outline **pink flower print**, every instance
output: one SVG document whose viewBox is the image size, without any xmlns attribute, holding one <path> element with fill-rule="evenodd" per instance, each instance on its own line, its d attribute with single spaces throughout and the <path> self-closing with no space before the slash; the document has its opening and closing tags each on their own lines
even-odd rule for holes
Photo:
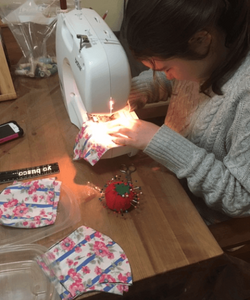
<svg viewBox="0 0 250 300">
<path fill-rule="evenodd" d="M 86 139 L 84 140 L 89 140 L 91 136 L 90 135 L 89 133 L 86 133 L 84 137 Z M 86 126 L 86 128 L 87 128 L 87 127 Z"/>
<path fill-rule="evenodd" d="M 41 225 L 41 216 L 35 216 L 34 219 L 35 223 L 39 225 L 40 223 Z"/>
<path fill-rule="evenodd" d="M 87 127 L 87 126 L 83 127 L 82 127 L 77 136 L 76 140 L 77 144 L 83 136 L 84 134 L 84 132 Z"/>
<path fill-rule="evenodd" d="M 60 183 L 58 181 L 53 181 L 53 186 L 56 186 Z"/>
<path fill-rule="evenodd" d="M 67 258 L 66 262 L 68 265 L 69 266 L 73 265 L 74 262 L 72 261 L 74 260 L 68 259 Z"/>
<path fill-rule="evenodd" d="M 85 288 L 83 284 L 78 282 L 75 282 L 69 286 L 69 291 L 73 296 L 77 296 L 76 295 L 81 293 L 85 291 Z"/>
<path fill-rule="evenodd" d="M 109 251 L 106 245 L 102 242 L 96 241 L 94 244 L 93 249 L 96 255 L 99 256 L 103 257 L 108 256 L 109 252 Z"/>
<path fill-rule="evenodd" d="M 55 196 L 55 192 L 53 191 L 49 191 L 48 194 L 51 198 L 54 198 Z"/>
<path fill-rule="evenodd" d="M 82 251 L 82 250 L 80 246 L 76 246 L 75 251 L 77 253 L 83 252 Z"/>
<path fill-rule="evenodd" d="M 104 149 L 106 148 L 99 145 L 96 147 L 96 151 L 99 158 L 102 156 L 106 149 Z"/>
<path fill-rule="evenodd" d="M 56 220 L 46 220 L 48 219 L 44 220 L 44 224 L 49 225 L 53 224 L 55 221 Z"/>
<path fill-rule="evenodd" d="M 84 130 L 81 130 L 78 135 L 77 138 L 76 142 L 78 143 L 83 136 L 83 134 Z"/>
<path fill-rule="evenodd" d="M 46 199 L 47 204 L 53 205 L 54 201 L 55 194 L 54 193 L 54 192 L 49 191 L 47 196 Z"/>
<path fill-rule="evenodd" d="M 8 202 L 3 204 L 4 207 L 7 208 L 13 207 L 16 206 L 17 202 L 18 204 L 18 200 L 17 199 L 13 199 L 9 201 Z"/>
<path fill-rule="evenodd" d="M 58 200 L 54 201 L 53 206 L 53 208 L 57 208 L 59 202 L 59 198 Z"/>
<path fill-rule="evenodd" d="M 74 270 L 75 269 L 70 269 L 68 272 L 68 276 L 69 276 L 76 282 L 82 282 L 82 280 L 81 275 Z"/>
<path fill-rule="evenodd" d="M 89 235 L 86 235 L 85 238 L 85 240 L 89 242 L 91 239 Z"/>
<path fill-rule="evenodd" d="M 34 187 L 32 188 L 36 190 L 39 189 L 39 181 L 37 180 L 35 181 L 33 181 L 31 187 Z"/>
<path fill-rule="evenodd" d="M 82 269 L 82 271 L 86 274 L 90 273 L 90 270 L 88 266 L 83 266 Z"/>
<path fill-rule="evenodd" d="M 73 249 L 75 245 L 75 242 L 71 239 L 68 237 L 66 238 L 62 241 L 61 246 L 63 250 L 68 251 Z"/>
<path fill-rule="evenodd" d="M 3 212 L 0 208 L 0 219 L 2 217 L 3 213 Z"/>
<path fill-rule="evenodd" d="M 28 194 L 30 194 L 30 195 L 34 193 L 36 193 L 37 190 L 33 187 L 28 190 Z"/>
<path fill-rule="evenodd" d="M 47 254 L 47 258 L 52 261 L 55 259 L 55 255 L 51 252 L 48 252 Z"/>
<path fill-rule="evenodd" d="M 96 266 L 96 269 L 95 267 L 94 272 L 97 274 L 95 275 L 100 275 L 103 271 L 100 267 Z"/>
<path fill-rule="evenodd" d="M 34 196 L 33 194 L 32 201 L 34 202 L 38 202 L 38 197 L 36 193 Z"/>
<path fill-rule="evenodd" d="M 29 193 L 30 195 L 36 192 L 36 188 L 32 186 L 31 186 L 28 191 L 28 195 Z"/>
<path fill-rule="evenodd" d="M 13 209 L 14 216 L 17 217 L 21 217 L 25 215 L 29 210 L 24 203 L 23 203 L 19 205 Z"/>
<path fill-rule="evenodd" d="M 117 289 L 121 292 L 128 292 L 129 289 L 127 285 L 116 285 Z"/>
<path fill-rule="evenodd" d="M 3 194 L 6 195 L 11 194 L 11 190 L 9 189 L 5 189 Z"/>
<path fill-rule="evenodd" d="M 74 269 L 71 268 L 68 272 L 68 274 L 72 279 L 76 279 L 74 278 L 77 273 Z"/>
<path fill-rule="evenodd" d="M 102 236 L 103 235 L 99 232 L 95 232 L 94 236 L 98 238 L 101 238 Z"/>
<path fill-rule="evenodd" d="M 127 277 L 122 275 L 122 274 L 121 272 L 118 276 L 119 281 L 125 283 L 127 283 Z"/>
<path fill-rule="evenodd" d="M 36 228 L 36 224 L 34 223 L 30 223 L 29 227 L 32 228 Z"/>
<path fill-rule="evenodd" d="M 114 254 L 111 252 L 109 252 L 107 256 L 109 259 L 114 259 Z"/>
<path fill-rule="evenodd" d="M 84 158 L 86 156 L 87 152 L 86 148 L 85 150 L 82 151 L 80 155 L 80 157 Z"/>
<path fill-rule="evenodd" d="M 102 283 L 116 282 L 116 279 L 110 275 L 108 274 L 102 274 L 100 277 L 99 282 Z"/>
<path fill-rule="evenodd" d="M 49 269 L 47 265 L 43 262 L 39 260 L 37 261 L 40 267 L 44 270 L 49 271 Z"/>
<path fill-rule="evenodd" d="M 40 214 L 39 212 L 40 216 L 44 217 L 48 216 L 47 215 L 44 209 L 40 210 Z"/>
<path fill-rule="evenodd" d="M 127 258 L 125 254 L 123 253 L 120 255 L 123 260 L 125 260 Z"/>
</svg>

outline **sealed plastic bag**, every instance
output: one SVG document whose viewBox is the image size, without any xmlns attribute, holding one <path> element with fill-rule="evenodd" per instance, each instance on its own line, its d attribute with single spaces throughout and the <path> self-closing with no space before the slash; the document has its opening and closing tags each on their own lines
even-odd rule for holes
<svg viewBox="0 0 250 300">
<path fill-rule="evenodd" d="M 0 6 L 0 16 L 3 22 L 8 25 L 20 47 L 23 55 L 16 68 L 15 73 L 19 75 L 42 78 L 43 77 L 47 77 L 57 72 L 57 68 L 55 50 L 55 33 L 57 18 L 57 13 L 59 6 L 59 0 L 2 0 Z"/>
</svg>

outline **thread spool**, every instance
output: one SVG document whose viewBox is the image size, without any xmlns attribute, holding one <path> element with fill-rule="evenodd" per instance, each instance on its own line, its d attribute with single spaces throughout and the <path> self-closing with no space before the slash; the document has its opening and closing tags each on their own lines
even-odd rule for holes
<svg viewBox="0 0 250 300">
<path fill-rule="evenodd" d="M 66 10 L 67 8 L 67 0 L 60 0 L 60 6 L 61 10 Z"/>
</svg>

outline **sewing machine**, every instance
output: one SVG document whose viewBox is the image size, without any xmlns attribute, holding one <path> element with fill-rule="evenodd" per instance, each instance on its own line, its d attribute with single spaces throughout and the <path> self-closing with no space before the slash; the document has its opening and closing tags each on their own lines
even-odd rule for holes
<svg viewBox="0 0 250 300">
<path fill-rule="evenodd" d="M 71 122 L 80 129 L 83 123 L 94 116 L 98 119 L 98 115 L 104 115 L 111 116 L 113 112 L 121 111 L 124 114 L 122 110 L 126 105 L 130 90 L 131 77 L 129 64 L 126 54 L 117 38 L 105 22 L 94 10 L 78 7 L 68 12 L 66 10 L 61 12 L 58 16 L 56 36 L 56 52 L 59 78 L 63 97 Z M 137 151 L 130 147 L 120 147 L 109 149 L 102 158 L 109 158 L 125 154 L 134 155 Z M 136 114 L 125 112 L 129 118 L 137 118 Z"/>
</svg>

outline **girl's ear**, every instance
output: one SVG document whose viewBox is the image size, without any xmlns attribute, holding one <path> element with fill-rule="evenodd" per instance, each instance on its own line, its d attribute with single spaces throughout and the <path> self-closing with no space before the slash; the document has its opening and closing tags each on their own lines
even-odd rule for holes
<svg viewBox="0 0 250 300">
<path fill-rule="evenodd" d="M 204 30 L 205 31 L 200 31 L 194 34 L 192 38 L 189 41 L 189 45 L 190 49 L 191 49 L 199 54 L 204 55 L 207 53 L 208 53 L 209 47 L 211 43 L 212 39 L 212 37 L 210 33 Z"/>
</svg>

